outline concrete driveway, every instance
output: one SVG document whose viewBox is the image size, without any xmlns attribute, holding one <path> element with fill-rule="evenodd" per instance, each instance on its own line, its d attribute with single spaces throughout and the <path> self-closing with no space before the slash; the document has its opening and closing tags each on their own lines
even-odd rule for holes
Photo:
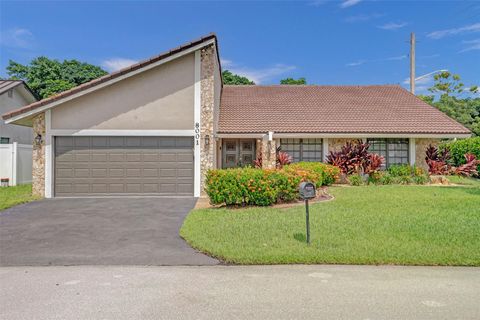
<svg viewBox="0 0 480 320">
<path fill-rule="evenodd" d="M 196 200 L 192 198 L 67 198 L 37 201 L 22 205 L 0 212 L 0 266 L 94 265 L 217 265 L 218 261 L 195 251 L 177 234 L 185 217 L 194 206 Z"/>
</svg>

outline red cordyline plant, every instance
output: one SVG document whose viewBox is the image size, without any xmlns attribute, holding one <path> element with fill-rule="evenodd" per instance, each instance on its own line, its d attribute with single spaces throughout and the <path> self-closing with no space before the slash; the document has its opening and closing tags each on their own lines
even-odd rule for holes
<svg viewBox="0 0 480 320">
<path fill-rule="evenodd" d="M 435 175 L 447 175 L 451 173 L 452 167 L 448 162 L 450 157 L 448 150 L 440 151 L 435 146 L 429 145 L 426 150 L 426 155 L 425 159 L 429 168 L 429 173 Z"/>
<path fill-rule="evenodd" d="M 429 169 L 429 173 L 432 175 L 447 175 L 454 174 L 458 175 L 469 176 L 478 175 L 477 166 L 480 165 L 480 160 L 477 160 L 475 155 L 468 153 L 464 155 L 466 163 L 457 167 L 453 167 L 449 164 L 450 156 L 450 152 L 446 149 L 441 152 L 435 146 L 429 145 L 426 150 L 426 155 L 425 159 L 428 165 Z"/>
<path fill-rule="evenodd" d="M 469 176 L 478 175 L 477 166 L 480 165 L 480 160 L 477 160 L 475 155 L 470 153 L 468 153 L 464 155 L 464 156 L 466 160 L 466 163 L 456 168 L 454 172 L 458 175 Z"/>
<path fill-rule="evenodd" d="M 370 145 L 359 140 L 356 141 L 348 142 L 343 146 L 342 146 L 340 151 L 335 152 L 331 151 L 327 158 L 327 163 L 339 167 L 343 174 L 362 173 L 369 174 L 378 170 L 385 159 L 377 154 L 369 153 L 368 150 Z"/>
</svg>

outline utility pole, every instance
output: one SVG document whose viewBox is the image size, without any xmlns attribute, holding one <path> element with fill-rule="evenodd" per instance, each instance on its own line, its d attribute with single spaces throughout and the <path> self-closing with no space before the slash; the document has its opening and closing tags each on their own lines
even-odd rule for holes
<svg viewBox="0 0 480 320">
<path fill-rule="evenodd" d="M 410 92 L 415 95 L 415 33 L 411 32 L 410 43 Z"/>
</svg>

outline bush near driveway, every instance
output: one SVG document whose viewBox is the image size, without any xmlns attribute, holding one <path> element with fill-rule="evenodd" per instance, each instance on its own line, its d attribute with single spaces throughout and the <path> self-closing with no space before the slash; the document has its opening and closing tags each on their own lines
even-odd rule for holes
<svg viewBox="0 0 480 320">
<path fill-rule="evenodd" d="M 338 176 L 339 169 L 332 166 L 320 163 L 308 163 L 304 162 L 284 166 L 282 169 L 266 169 L 244 168 L 210 170 L 207 174 L 206 181 L 206 191 L 212 204 L 241 205 L 250 205 L 267 206 L 279 202 L 287 202 L 292 201 L 298 198 L 298 185 L 303 181 L 310 181 L 316 184 L 317 187 L 333 183 Z"/>
<path fill-rule="evenodd" d="M 454 177 L 459 186 L 398 186 L 329 187 L 329 192 L 335 196 L 334 200 L 312 204 L 310 210 L 311 235 L 312 243 L 308 247 L 305 242 L 305 210 L 301 205 L 285 209 L 270 207 L 252 207 L 233 211 L 227 208 L 194 210 L 187 217 L 181 229 L 181 236 L 195 248 L 230 263 L 247 264 L 287 264 L 291 263 L 308 264 L 326 263 L 341 264 L 388 264 L 411 265 L 457 265 L 480 266 L 480 182 L 476 179 Z"/>
<path fill-rule="evenodd" d="M 32 188 L 31 184 L 24 184 L 26 185 L 21 185 L 9 187 L 0 187 L 0 211 L 14 206 L 20 204 L 32 201 L 39 198 L 32 196 Z"/>
</svg>

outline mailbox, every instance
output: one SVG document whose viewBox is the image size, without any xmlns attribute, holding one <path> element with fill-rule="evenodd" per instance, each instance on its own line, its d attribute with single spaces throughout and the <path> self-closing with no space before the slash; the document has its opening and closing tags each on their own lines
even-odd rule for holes
<svg viewBox="0 0 480 320">
<path fill-rule="evenodd" d="M 299 191 L 300 195 L 301 198 L 306 200 L 310 199 L 315 198 L 316 194 L 315 186 L 313 183 L 309 182 L 302 182 L 299 187 Z"/>
</svg>

